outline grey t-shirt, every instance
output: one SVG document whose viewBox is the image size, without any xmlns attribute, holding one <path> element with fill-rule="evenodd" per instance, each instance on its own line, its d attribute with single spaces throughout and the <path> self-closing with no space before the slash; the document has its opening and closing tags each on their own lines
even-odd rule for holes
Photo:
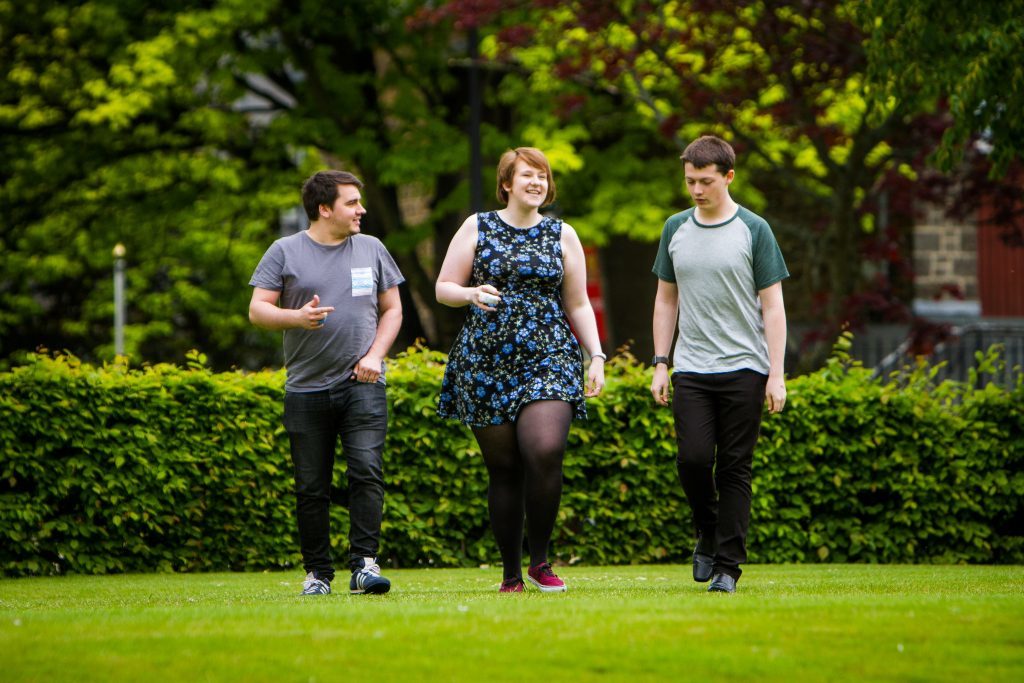
<svg viewBox="0 0 1024 683">
<path fill-rule="evenodd" d="M 327 246 L 317 243 L 304 231 L 275 241 L 260 260 L 249 282 L 250 286 L 282 292 L 278 303 L 284 309 L 299 309 L 319 294 L 321 306 L 334 306 L 335 310 L 327 316 L 323 328 L 316 330 L 293 328 L 284 331 L 284 357 L 287 373 L 286 390 L 296 392 L 317 391 L 349 378 L 356 364 L 369 350 L 375 338 L 379 317 L 377 295 L 405 281 L 402 274 L 382 243 L 376 237 L 360 234 L 352 235 L 339 245 Z M 384 382 L 384 368 L 379 381 Z"/>
<path fill-rule="evenodd" d="M 767 221 L 741 206 L 733 217 L 717 225 L 704 225 L 696 221 L 693 208 L 669 217 L 664 227 L 653 271 L 662 280 L 676 284 L 678 288 L 678 336 L 673 357 L 675 372 L 718 373 L 747 369 L 768 374 L 770 365 L 758 292 L 789 276 L 783 257 Z"/>
</svg>

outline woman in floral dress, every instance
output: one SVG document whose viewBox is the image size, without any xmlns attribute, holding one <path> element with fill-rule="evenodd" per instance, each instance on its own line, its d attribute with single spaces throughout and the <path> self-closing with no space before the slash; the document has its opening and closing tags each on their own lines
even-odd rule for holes
<svg viewBox="0 0 1024 683">
<path fill-rule="evenodd" d="M 539 210 L 555 200 L 555 185 L 547 158 L 538 149 L 522 147 L 504 153 L 497 168 L 497 194 L 505 209 L 469 216 L 453 238 L 435 285 L 438 302 L 454 307 L 469 306 L 465 322 L 451 350 L 443 382 L 438 411 L 441 416 L 459 420 L 471 428 L 482 452 L 489 476 L 488 501 L 490 519 L 502 557 L 505 575 L 500 592 L 522 592 L 522 539 L 525 516 L 530 552 L 528 580 L 543 592 L 565 592 L 565 584 L 553 571 L 546 555 L 561 499 L 563 457 L 572 418 L 586 418 L 584 397 L 598 396 L 604 384 L 604 361 L 594 313 L 587 296 L 584 251 L 575 231 L 561 220 L 543 216 Z M 570 323 L 592 359 L 584 388 L 582 354 Z"/>
</svg>

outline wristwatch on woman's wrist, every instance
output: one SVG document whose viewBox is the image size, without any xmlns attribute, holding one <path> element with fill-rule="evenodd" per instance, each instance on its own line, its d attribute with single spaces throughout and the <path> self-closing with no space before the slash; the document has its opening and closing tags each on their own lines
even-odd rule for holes
<svg viewBox="0 0 1024 683">
<path fill-rule="evenodd" d="M 651 362 L 652 367 L 656 367 L 660 363 L 664 364 L 668 367 L 670 367 L 670 361 L 668 357 L 655 355 Z"/>
</svg>

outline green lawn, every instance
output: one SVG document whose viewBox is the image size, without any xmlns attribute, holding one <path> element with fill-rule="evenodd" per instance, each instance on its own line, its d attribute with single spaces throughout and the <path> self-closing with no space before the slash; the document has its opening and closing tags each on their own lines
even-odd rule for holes
<svg viewBox="0 0 1024 683">
<path fill-rule="evenodd" d="M 0 681 L 345 681 L 351 683 L 420 680 L 563 682 L 610 680 L 649 681 L 1024 681 L 1024 567 L 964 566 L 749 565 L 735 595 L 709 594 L 690 579 L 688 566 L 559 568 L 570 589 L 566 594 L 497 595 L 500 569 L 386 571 L 395 588 L 386 596 L 349 596 L 346 591 L 319 598 L 300 598 L 300 573 L 86 576 L 0 580 Z"/>
</svg>

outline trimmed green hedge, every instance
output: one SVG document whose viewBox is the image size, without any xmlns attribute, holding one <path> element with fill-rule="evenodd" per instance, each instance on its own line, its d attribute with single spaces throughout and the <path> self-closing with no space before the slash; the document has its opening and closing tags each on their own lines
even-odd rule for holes
<svg viewBox="0 0 1024 683">
<path fill-rule="evenodd" d="M 299 565 L 287 441 L 281 422 L 283 372 L 212 374 L 196 354 L 185 368 L 163 365 L 132 370 L 119 364 L 95 368 L 69 356 L 38 356 L 0 377 L 0 567 L 6 575 L 281 568 Z M 766 418 L 756 456 L 750 558 L 752 562 L 1024 562 L 1024 381 L 1009 389 L 934 382 L 927 366 L 883 382 L 847 359 L 841 349 L 822 371 L 790 380 L 786 412 Z M 692 545 L 689 511 L 676 478 L 670 410 L 655 408 L 649 392 L 650 373 L 626 353 L 609 363 L 607 391 L 589 404 L 590 420 L 574 424 L 564 470 L 564 495 L 553 545 L 555 559 L 600 564 L 688 560 Z M 443 354 L 414 347 L 389 363 L 391 423 L 386 458 L 387 494 L 381 559 L 399 566 L 499 563 L 486 515 L 486 473 L 469 430 L 436 417 L 434 408 L 444 362 Z M 347 511 L 338 504 L 334 513 L 336 550 L 347 548 Z M 998 361 L 991 355 L 979 359 L 981 373 Z"/>
</svg>

